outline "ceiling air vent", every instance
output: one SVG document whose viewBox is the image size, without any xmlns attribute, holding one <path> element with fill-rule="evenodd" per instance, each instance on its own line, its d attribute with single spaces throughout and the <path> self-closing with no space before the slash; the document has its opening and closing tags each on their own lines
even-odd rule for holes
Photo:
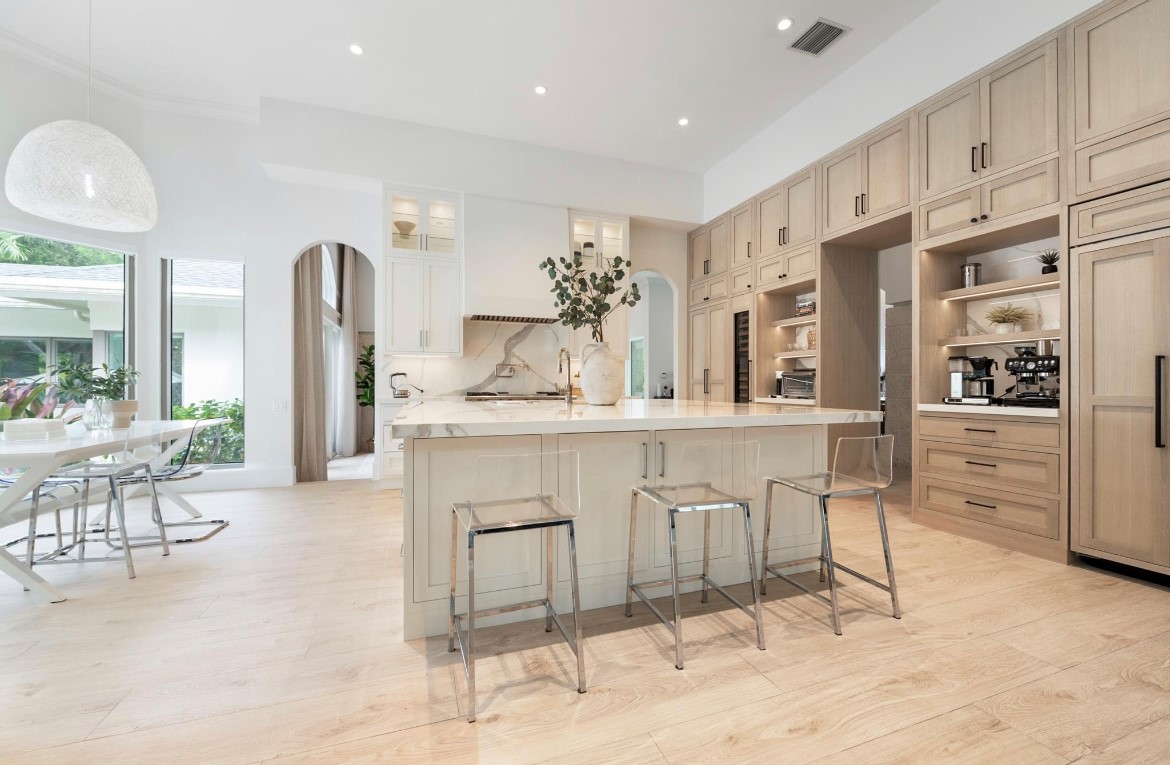
<svg viewBox="0 0 1170 765">
<path fill-rule="evenodd" d="M 828 21 L 822 18 L 818 20 L 807 30 L 789 47 L 794 50 L 816 56 L 820 54 L 831 44 L 850 29 L 834 22 Z"/>
</svg>

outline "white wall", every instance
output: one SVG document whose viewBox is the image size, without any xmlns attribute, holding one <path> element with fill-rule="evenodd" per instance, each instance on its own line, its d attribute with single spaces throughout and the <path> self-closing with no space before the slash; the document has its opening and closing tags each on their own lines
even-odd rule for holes
<svg viewBox="0 0 1170 765">
<path fill-rule="evenodd" d="M 1096 4 L 1099 0 L 984 0 L 942 0 L 855 64 L 703 174 L 703 220 L 708 220 L 744 201 L 761 190 L 826 155 L 887 120 L 912 107 Z"/>
<path fill-rule="evenodd" d="M 912 300 L 912 243 L 905 243 L 888 249 L 879 251 L 879 287 L 886 292 L 885 302 L 890 305 Z"/>
</svg>

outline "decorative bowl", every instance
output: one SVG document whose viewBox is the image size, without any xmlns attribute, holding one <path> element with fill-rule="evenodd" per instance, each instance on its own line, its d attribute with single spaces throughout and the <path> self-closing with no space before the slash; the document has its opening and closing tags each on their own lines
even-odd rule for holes
<svg viewBox="0 0 1170 765">
<path fill-rule="evenodd" d="M 407 236 L 411 234 L 416 227 L 416 223 L 405 220 L 395 220 L 393 225 L 400 235 Z"/>
</svg>

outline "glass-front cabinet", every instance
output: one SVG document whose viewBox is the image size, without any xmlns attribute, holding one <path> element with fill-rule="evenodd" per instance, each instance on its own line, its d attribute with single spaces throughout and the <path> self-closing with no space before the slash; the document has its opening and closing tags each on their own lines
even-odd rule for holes
<svg viewBox="0 0 1170 765">
<path fill-rule="evenodd" d="M 461 223 L 461 206 L 455 194 L 445 195 L 428 192 L 400 191 L 387 189 L 386 194 L 387 213 L 385 237 L 388 249 L 403 253 L 431 253 L 443 255 L 455 255 L 460 251 Z"/>
<path fill-rule="evenodd" d="M 615 257 L 629 258 L 628 243 L 629 219 L 571 210 L 569 232 L 569 254 L 581 253 L 583 265 L 588 271 L 600 271 L 606 259 L 611 263 Z M 627 357 L 629 353 L 628 307 L 623 306 L 617 308 L 606 321 L 604 327 L 605 339 L 614 353 L 622 357 Z M 572 356 L 579 357 L 581 350 L 585 345 L 594 342 L 590 331 L 586 327 L 578 330 L 569 330 L 569 351 Z M 628 290 L 633 269 L 623 269 L 627 272 L 618 296 Z"/>
</svg>

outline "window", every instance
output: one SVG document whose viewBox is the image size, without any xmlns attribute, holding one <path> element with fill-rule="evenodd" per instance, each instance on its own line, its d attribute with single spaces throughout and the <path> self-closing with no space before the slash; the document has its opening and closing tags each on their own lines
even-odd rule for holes
<svg viewBox="0 0 1170 765">
<path fill-rule="evenodd" d="M 628 395 L 635 398 L 641 398 L 645 396 L 646 359 L 645 350 L 645 338 L 633 338 L 629 341 L 628 382 Z"/>
<path fill-rule="evenodd" d="M 127 300 L 127 275 L 132 265 L 132 257 L 123 253 L 0 230 L 0 379 L 27 379 L 40 377 L 67 359 L 117 366 L 128 361 L 123 349 Z M 115 335 L 118 339 L 116 356 L 109 342 Z"/>
<path fill-rule="evenodd" d="M 244 264 L 206 260 L 176 259 L 165 262 L 169 333 L 168 376 L 163 391 L 169 398 L 171 419 L 229 418 L 218 462 L 223 465 L 244 463 L 244 318 L 243 314 Z M 196 457 L 208 446 L 205 442 L 196 449 Z"/>
<path fill-rule="evenodd" d="M 333 256 L 333 251 L 330 245 L 323 244 L 319 246 L 321 254 L 322 298 L 325 305 L 332 309 L 336 314 L 340 309 L 340 295 L 337 263 Z"/>
</svg>

